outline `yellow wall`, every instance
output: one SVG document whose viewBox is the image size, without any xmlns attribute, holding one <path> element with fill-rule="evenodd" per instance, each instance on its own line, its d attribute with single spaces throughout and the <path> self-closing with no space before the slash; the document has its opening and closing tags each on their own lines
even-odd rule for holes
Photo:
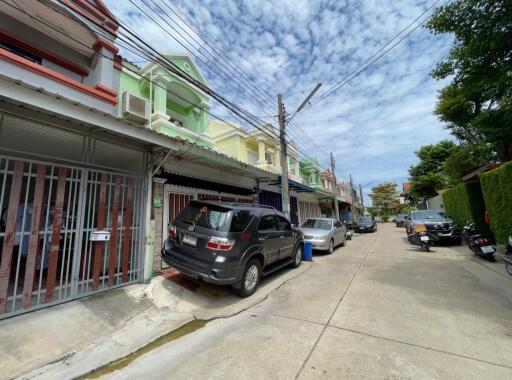
<svg viewBox="0 0 512 380">
<path fill-rule="evenodd" d="M 208 133 L 212 138 L 220 134 L 225 133 L 234 129 L 240 129 L 239 125 L 232 123 L 228 124 L 224 122 L 216 120 L 210 120 L 208 126 Z"/>
<path fill-rule="evenodd" d="M 226 139 L 214 141 L 214 149 L 222 153 L 239 160 L 243 161 L 241 154 L 241 144 L 242 144 L 240 136 L 233 136 Z"/>
</svg>

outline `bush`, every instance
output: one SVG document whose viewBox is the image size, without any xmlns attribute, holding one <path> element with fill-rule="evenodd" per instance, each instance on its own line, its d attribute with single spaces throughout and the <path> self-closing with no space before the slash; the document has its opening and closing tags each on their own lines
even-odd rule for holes
<svg viewBox="0 0 512 380">
<path fill-rule="evenodd" d="M 480 174 L 480 180 L 486 207 L 489 214 L 491 225 L 491 229 L 499 243 L 505 243 L 509 235 L 512 235 L 512 162 L 508 162 L 500 167 L 486 173 Z"/>
</svg>

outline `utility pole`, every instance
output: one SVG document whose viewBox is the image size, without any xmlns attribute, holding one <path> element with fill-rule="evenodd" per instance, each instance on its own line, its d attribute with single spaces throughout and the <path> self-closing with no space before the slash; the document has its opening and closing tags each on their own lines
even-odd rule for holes
<svg viewBox="0 0 512 380">
<path fill-rule="evenodd" d="M 285 131 L 285 112 L 281 94 L 278 94 L 278 103 L 279 123 L 280 131 L 279 135 L 280 145 L 281 178 L 281 184 L 282 208 L 282 212 L 290 218 L 289 195 L 288 170 L 287 147 Z"/>
<path fill-rule="evenodd" d="M 337 221 L 340 221 L 338 203 L 337 204 L 336 187 L 335 164 L 335 160 L 333 155 L 331 151 L 330 156 L 331 162 L 332 188 L 334 207 L 335 213 L 335 217 Z"/>
<path fill-rule="evenodd" d="M 361 184 L 359 184 L 360 199 L 362 214 L 363 217 L 365 213 L 364 207 L 364 204 L 362 188 Z"/>
<path fill-rule="evenodd" d="M 351 220 L 353 226 L 354 221 L 355 203 L 354 192 L 352 175 L 351 174 L 349 175 L 350 181 L 350 190 L 351 208 Z"/>
<path fill-rule="evenodd" d="M 285 128 L 286 128 L 286 123 L 291 121 L 295 116 L 298 113 L 309 103 L 309 101 L 321 86 L 321 84 L 317 84 L 311 93 L 306 98 L 295 112 L 291 116 L 287 121 L 286 118 L 286 114 L 284 105 L 282 99 L 282 95 L 278 93 L 278 114 L 280 134 L 279 132 L 280 148 L 281 174 L 281 186 L 282 208 L 282 212 L 290 218 L 290 204 L 289 206 L 290 199 L 289 195 L 288 170 L 287 147 Z"/>
</svg>

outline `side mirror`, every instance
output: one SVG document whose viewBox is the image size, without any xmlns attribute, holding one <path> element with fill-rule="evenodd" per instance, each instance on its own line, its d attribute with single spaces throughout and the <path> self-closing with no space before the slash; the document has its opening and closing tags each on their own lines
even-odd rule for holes
<svg viewBox="0 0 512 380">
<path fill-rule="evenodd" d="M 295 224 L 291 224 L 292 229 L 296 229 L 298 226 Z"/>
</svg>

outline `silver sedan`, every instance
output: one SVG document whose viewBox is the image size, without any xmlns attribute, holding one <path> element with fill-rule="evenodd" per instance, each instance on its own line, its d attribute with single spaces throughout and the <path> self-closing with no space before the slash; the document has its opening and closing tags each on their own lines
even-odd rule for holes
<svg viewBox="0 0 512 380">
<path fill-rule="evenodd" d="M 335 247 L 339 245 L 345 245 L 346 239 L 346 234 L 347 230 L 345 225 L 334 219 L 330 218 L 309 218 L 298 228 L 304 233 L 304 240 L 310 242 L 313 248 L 311 249 L 327 251 L 329 254 L 333 252 Z"/>
</svg>

